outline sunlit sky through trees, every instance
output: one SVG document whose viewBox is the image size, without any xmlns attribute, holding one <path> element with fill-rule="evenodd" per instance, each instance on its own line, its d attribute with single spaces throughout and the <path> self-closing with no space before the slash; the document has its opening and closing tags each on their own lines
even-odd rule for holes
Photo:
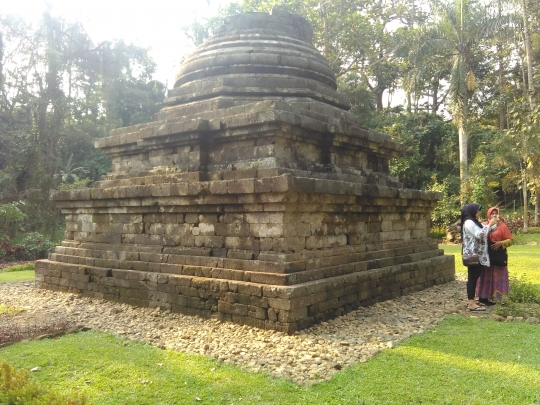
<svg viewBox="0 0 540 405">
<path fill-rule="evenodd" d="M 222 7 L 235 0 L 109 0 L 5 0 L 0 2 L 0 13 L 7 15 L 11 14 L 22 17 L 25 21 L 37 24 L 48 7 L 53 17 L 61 17 L 68 23 L 78 22 L 82 24 L 94 43 L 106 40 L 122 39 L 126 42 L 150 49 L 150 54 L 157 64 L 156 79 L 166 83 L 168 87 L 172 86 L 174 74 L 179 67 L 182 56 L 195 49 L 182 31 L 182 27 L 196 20 L 201 21 L 216 14 L 220 6 Z"/>
</svg>

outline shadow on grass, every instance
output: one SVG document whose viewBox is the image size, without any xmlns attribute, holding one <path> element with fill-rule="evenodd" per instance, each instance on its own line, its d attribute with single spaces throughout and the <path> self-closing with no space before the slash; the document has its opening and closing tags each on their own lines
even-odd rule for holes
<svg viewBox="0 0 540 405">
<path fill-rule="evenodd" d="M 35 378 L 44 384 L 66 390 L 73 389 L 82 391 L 90 397 L 92 404 L 173 404 L 196 403 L 198 398 L 209 404 L 228 404 L 244 399 L 241 403 L 297 403 L 297 393 L 305 390 L 287 381 L 272 379 L 264 375 L 245 372 L 240 369 L 205 357 L 161 350 L 149 345 L 120 339 L 112 335 L 89 332 L 75 334 L 53 340 L 20 343 L 0 350 L 0 357 L 19 368 L 41 367 L 41 372 L 35 374 Z"/>
<path fill-rule="evenodd" d="M 414 338 L 393 350 L 385 352 L 365 364 L 358 364 L 341 373 L 325 387 L 321 385 L 313 388 L 329 403 L 382 404 L 482 404 L 490 403 L 521 404 L 540 403 L 540 329 L 537 325 L 519 324 L 505 324 L 485 319 L 469 319 L 453 317 L 447 319 L 436 328 Z"/>
<path fill-rule="evenodd" d="M 497 403 L 511 404 L 540 403 L 540 329 L 537 325 L 499 323 L 485 319 L 469 319 L 450 317 L 433 329 L 392 350 L 387 350 L 366 363 L 357 364 L 337 374 L 334 380 L 308 388 L 299 387 L 287 381 L 272 379 L 264 375 L 245 372 L 238 368 L 203 357 L 158 349 L 149 345 L 127 341 L 114 336 L 90 332 L 67 336 L 59 339 L 22 343 L 0 350 L 0 357 L 20 368 L 42 367 L 42 371 L 34 376 L 42 382 L 61 389 L 78 389 L 89 395 L 92 404 L 189 404 L 198 402 L 216 404 L 427 404 L 474 404 Z"/>
</svg>

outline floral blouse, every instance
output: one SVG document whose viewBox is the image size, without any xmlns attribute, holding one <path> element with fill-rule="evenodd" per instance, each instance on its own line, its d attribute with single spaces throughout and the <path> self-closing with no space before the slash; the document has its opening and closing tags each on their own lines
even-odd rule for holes
<svg viewBox="0 0 540 405">
<path fill-rule="evenodd" d="M 484 225 L 480 228 L 471 220 L 466 220 L 464 224 L 462 246 L 462 254 L 465 255 L 478 254 L 480 264 L 486 266 L 490 266 L 488 251 L 487 237 L 490 232 L 494 231 L 497 227 L 497 225 L 490 226 Z"/>
</svg>

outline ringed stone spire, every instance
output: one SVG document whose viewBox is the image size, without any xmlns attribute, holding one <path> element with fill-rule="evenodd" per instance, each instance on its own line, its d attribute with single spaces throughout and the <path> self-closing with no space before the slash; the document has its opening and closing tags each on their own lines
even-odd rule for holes
<svg viewBox="0 0 540 405">
<path fill-rule="evenodd" d="M 179 312 L 291 333 L 361 306 L 396 297 L 454 279 L 454 262 L 429 237 L 430 215 L 441 194 L 405 188 L 389 171 L 389 159 L 399 156 L 400 146 L 388 136 L 365 128 L 349 110 L 348 100 L 338 92 L 333 70 L 312 45 L 312 26 L 301 16 L 275 10 L 271 13 L 249 13 L 228 17 L 222 27 L 190 56 L 181 68 L 161 110 L 150 123 L 113 130 L 109 137 L 98 140 L 95 145 L 112 159 L 112 172 L 89 189 L 52 192 L 52 197 L 66 218 L 65 239 L 47 259 L 36 263 L 36 280 L 40 287 L 141 306 L 158 307 Z"/>
</svg>

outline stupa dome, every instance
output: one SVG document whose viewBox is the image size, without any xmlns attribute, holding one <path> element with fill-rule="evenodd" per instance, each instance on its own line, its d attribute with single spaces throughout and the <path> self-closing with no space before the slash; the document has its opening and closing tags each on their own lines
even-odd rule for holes
<svg viewBox="0 0 540 405">
<path fill-rule="evenodd" d="M 251 13 L 235 15 L 226 18 L 222 26 L 186 60 L 176 75 L 174 87 L 169 93 L 168 105 L 194 101 L 226 95 L 248 96 L 252 99 L 268 99 L 268 97 L 307 97 L 348 110 L 350 106 L 345 97 L 336 92 L 337 87 L 334 73 L 327 61 L 312 45 L 313 30 L 311 25 L 305 18 L 284 11 L 274 10 L 270 13 Z"/>
</svg>

